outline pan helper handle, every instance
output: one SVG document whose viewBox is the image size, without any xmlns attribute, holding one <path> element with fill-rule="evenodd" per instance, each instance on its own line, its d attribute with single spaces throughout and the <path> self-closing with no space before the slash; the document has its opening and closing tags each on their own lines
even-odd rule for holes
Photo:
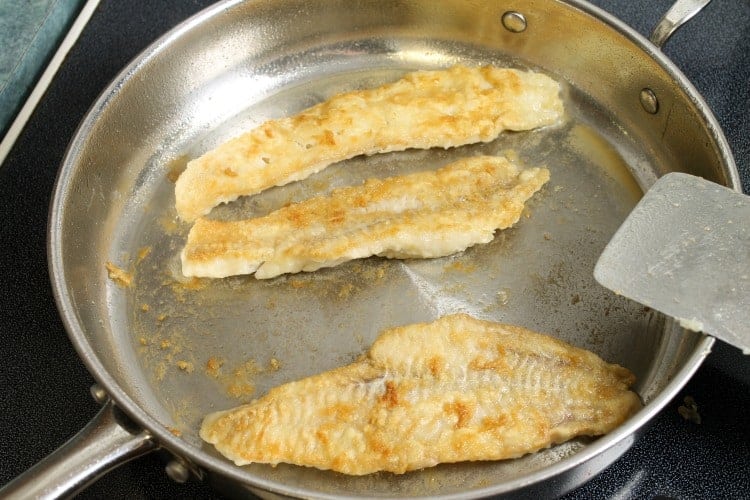
<svg viewBox="0 0 750 500">
<path fill-rule="evenodd" d="M 688 21 L 703 9 L 711 0 L 677 0 L 661 19 L 652 32 L 649 38 L 651 42 L 660 49 L 672 35 L 675 31 Z"/>
</svg>

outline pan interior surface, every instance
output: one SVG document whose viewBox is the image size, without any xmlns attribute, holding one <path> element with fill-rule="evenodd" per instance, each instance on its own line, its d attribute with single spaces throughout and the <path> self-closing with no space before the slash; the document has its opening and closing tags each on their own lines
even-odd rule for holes
<svg viewBox="0 0 750 500">
<path fill-rule="evenodd" d="M 547 333 L 629 368 L 639 378 L 635 388 L 646 403 L 658 396 L 704 339 L 701 335 L 683 332 L 663 316 L 616 296 L 595 283 L 592 272 L 597 257 L 644 191 L 673 159 L 678 146 L 644 140 L 663 117 L 641 116 L 642 110 L 607 102 L 616 92 L 592 90 L 584 60 L 558 67 L 540 39 L 576 16 L 623 53 L 637 53 L 636 47 L 596 20 L 565 4 L 524 8 L 529 25 L 525 33 L 509 33 L 500 23 L 503 11 L 522 4 L 495 2 L 444 2 L 439 10 L 432 1 L 334 2 L 335 8 L 317 6 L 316 2 L 277 1 L 222 4 L 169 35 L 128 69 L 97 105 L 71 148 L 58 186 L 55 232 L 63 269 L 72 334 L 94 372 L 100 366 L 139 410 L 173 434 L 178 446 L 251 484 L 310 495 L 431 496 L 485 491 L 538 474 L 590 446 L 590 440 L 579 439 L 516 460 L 445 465 L 403 475 L 381 474 L 353 477 L 294 466 L 250 465 L 237 470 L 197 437 L 200 422 L 205 413 L 237 406 L 260 396 L 274 386 L 352 362 L 367 349 L 382 329 L 462 312 Z M 517 226 L 498 233 L 492 242 L 449 257 L 426 260 L 364 259 L 329 269 L 259 281 L 249 275 L 218 280 L 184 278 L 178 258 L 190 226 L 178 220 L 174 208 L 174 182 L 188 160 L 263 121 L 293 114 L 341 91 L 382 85 L 411 70 L 443 68 L 455 64 L 523 67 L 546 72 L 561 82 L 566 111 L 564 123 L 540 130 L 505 134 L 490 143 L 445 150 L 410 151 L 355 158 L 335 165 L 307 179 L 217 208 L 211 216 L 229 218 L 261 215 L 286 204 L 365 179 L 435 168 L 471 154 L 507 154 L 527 166 L 547 166 L 551 181 L 530 202 Z M 670 97 L 676 113 L 692 113 L 689 100 L 676 93 Z M 107 265 L 133 280 L 129 285 L 107 274 Z M 664 70 L 654 76 L 654 87 L 670 85 Z M 711 175 L 721 181 L 724 174 L 714 157 Z M 709 144 L 699 156 L 709 157 L 716 146 Z M 632 89 L 637 97 L 640 75 L 634 75 Z"/>
</svg>

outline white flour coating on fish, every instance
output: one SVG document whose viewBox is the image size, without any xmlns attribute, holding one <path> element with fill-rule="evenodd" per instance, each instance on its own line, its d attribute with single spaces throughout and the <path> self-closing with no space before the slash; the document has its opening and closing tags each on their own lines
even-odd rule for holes
<svg viewBox="0 0 750 500">
<path fill-rule="evenodd" d="M 357 156 L 416 148 L 451 147 L 494 140 L 504 130 L 521 131 L 554 124 L 560 121 L 563 111 L 559 84 L 544 74 L 505 68 L 455 66 L 446 70 L 412 72 L 397 81 L 374 89 L 358 90 L 337 95 L 293 116 L 268 121 L 189 162 L 175 184 L 176 208 L 181 219 L 191 222 L 207 213 L 216 205 L 305 178 L 336 162 Z"/>
<path fill-rule="evenodd" d="M 218 221 L 200 218 L 191 229 L 181 256 L 183 275 L 219 278 L 233 275 L 255 273 L 256 278 L 263 279 L 301 271 L 311 271 L 374 255 L 392 258 L 431 258 L 445 256 L 464 250 L 470 246 L 491 241 L 496 230 L 510 227 L 519 220 L 525 203 L 549 178 L 549 172 L 543 168 L 520 170 L 504 157 L 482 156 L 463 159 L 436 170 L 382 179 L 369 179 L 360 185 L 334 190 L 330 195 L 316 197 L 282 208 L 262 217 L 239 221 Z"/>
<path fill-rule="evenodd" d="M 364 357 L 349 365 L 274 388 L 263 397 L 244 406 L 208 415 L 204 420 L 199 435 L 237 465 L 253 463 L 277 464 L 283 462 L 358 475 L 382 471 L 401 473 L 449 462 L 508 459 L 522 456 L 581 435 L 597 436 L 612 431 L 642 406 L 637 395 L 629 389 L 635 378 L 626 368 L 605 362 L 590 352 L 523 328 L 478 320 L 463 314 L 446 316 L 434 322 L 415 324 L 383 331 Z"/>
</svg>

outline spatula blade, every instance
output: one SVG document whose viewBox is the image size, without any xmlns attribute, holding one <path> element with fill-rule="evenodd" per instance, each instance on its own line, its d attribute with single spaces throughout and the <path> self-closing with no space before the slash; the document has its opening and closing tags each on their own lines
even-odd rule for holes
<svg viewBox="0 0 750 500">
<path fill-rule="evenodd" d="M 682 326 L 714 336 L 750 353 L 750 197 L 696 176 L 680 173 L 671 173 L 660 178 L 644 196 L 612 238 L 600 257 L 594 271 L 595 279 L 602 285 L 620 294 L 680 320 Z"/>
</svg>

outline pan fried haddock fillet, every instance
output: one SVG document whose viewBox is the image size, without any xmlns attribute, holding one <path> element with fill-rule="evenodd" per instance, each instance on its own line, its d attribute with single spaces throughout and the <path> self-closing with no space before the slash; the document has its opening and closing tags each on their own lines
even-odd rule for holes
<svg viewBox="0 0 750 500">
<path fill-rule="evenodd" d="M 376 255 L 392 258 L 429 258 L 449 255 L 478 243 L 487 243 L 493 239 L 495 230 L 509 227 L 519 220 L 525 202 L 549 179 L 549 171 L 540 167 L 520 171 L 504 157 L 483 156 L 463 159 L 435 171 L 422 172 L 382 179 L 371 179 L 358 186 L 336 189 L 328 196 L 315 197 L 277 210 L 265 216 L 241 221 L 218 221 L 200 218 L 190 230 L 182 256 L 182 271 L 187 276 L 220 278 L 232 275 L 254 273 L 258 279 L 334 266 L 347 261 Z"/>
<path fill-rule="evenodd" d="M 622 366 L 606 363 L 596 355 L 547 336 L 518 327 L 477 320 L 461 313 L 430 322 L 385 330 L 362 359 L 347 366 L 274 388 L 260 399 L 231 410 L 210 414 L 204 419 L 199 435 L 237 465 L 256 463 L 276 464 L 282 462 L 359 475 L 382 471 L 400 473 L 450 462 L 515 458 L 582 435 L 600 435 L 611 431 L 641 407 L 639 397 L 627 388 L 634 382 L 634 375 Z"/>
<path fill-rule="evenodd" d="M 220 203 L 232 201 L 243 195 L 252 195 L 271 187 L 303 179 L 333 163 L 356 156 L 416 148 L 449 147 L 494 140 L 503 130 L 526 130 L 555 123 L 560 120 L 563 110 L 558 83 L 543 74 L 488 66 L 479 68 L 456 66 L 447 70 L 414 72 L 395 82 L 373 89 L 353 91 L 335 96 L 294 116 L 269 121 L 190 162 L 175 184 L 176 208 L 180 218 L 191 222 Z"/>
</svg>

